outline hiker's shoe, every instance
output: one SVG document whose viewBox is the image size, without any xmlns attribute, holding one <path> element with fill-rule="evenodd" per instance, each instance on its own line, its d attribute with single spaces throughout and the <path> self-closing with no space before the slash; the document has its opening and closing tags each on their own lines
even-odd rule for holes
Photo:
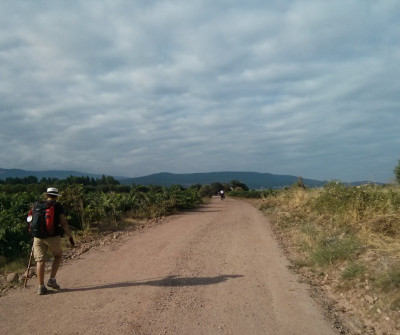
<svg viewBox="0 0 400 335">
<path fill-rule="evenodd" d="M 47 286 L 42 285 L 44 286 L 39 286 L 38 293 L 38 295 L 43 295 L 47 293 L 48 291 L 46 287 Z"/>
<path fill-rule="evenodd" d="M 47 286 L 57 290 L 60 290 L 61 289 L 59 285 L 57 284 L 56 279 L 49 279 L 47 285 Z"/>
</svg>

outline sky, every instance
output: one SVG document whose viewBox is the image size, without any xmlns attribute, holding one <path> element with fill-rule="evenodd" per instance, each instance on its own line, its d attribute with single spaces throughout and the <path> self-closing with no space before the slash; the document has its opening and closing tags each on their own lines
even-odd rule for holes
<svg viewBox="0 0 400 335">
<path fill-rule="evenodd" d="M 25 1 L 3 0 L 0 4 L 0 168 L 32 170 L 68 170 L 116 176 L 135 177 L 161 172 L 182 173 L 229 171 L 249 171 L 291 175 L 323 180 L 391 182 L 394 178 L 393 170 L 400 160 L 400 31 L 399 27 L 400 1 L 392 0 L 279 1 L 275 0 L 193 0 L 145 1 L 111 0 L 61 1 Z"/>
</svg>

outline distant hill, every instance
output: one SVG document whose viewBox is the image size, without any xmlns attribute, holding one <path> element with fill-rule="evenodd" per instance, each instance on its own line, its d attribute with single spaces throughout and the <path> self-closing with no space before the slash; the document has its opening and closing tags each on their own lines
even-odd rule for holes
<svg viewBox="0 0 400 335">
<path fill-rule="evenodd" d="M 209 173 L 177 174 L 169 173 L 159 173 L 135 178 L 119 177 L 113 176 L 123 184 L 128 185 L 154 185 L 169 186 L 178 184 L 187 187 L 194 184 L 210 184 L 214 182 L 228 183 L 234 179 L 246 184 L 250 188 L 258 189 L 267 188 L 279 188 L 292 185 L 297 181 L 297 177 L 288 175 L 276 175 L 268 173 L 246 172 L 211 172 Z M 39 171 L 33 171 L 18 169 L 6 169 L 0 168 L 0 179 L 4 180 L 9 177 L 13 178 L 17 177 L 22 178 L 30 176 L 34 176 L 40 179 L 44 177 L 49 178 L 53 178 L 64 179 L 70 176 L 88 176 L 91 178 L 102 178 L 101 174 L 93 174 L 74 171 L 57 170 Z M 308 179 L 303 179 L 305 184 L 310 187 L 317 187 L 322 185 L 326 182 Z"/>
<path fill-rule="evenodd" d="M 257 189 L 270 188 L 274 189 L 292 185 L 297 182 L 298 178 L 299 177 L 287 175 L 276 175 L 268 173 L 246 172 L 213 172 L 209 173 L 178 174 L 166 173 L 161 173 L 135 178 L 124 179 L 120 180 L 121 183 L 129 185 L 133 184 L 140 185 L 156 185 L 169 186 L 177 184 L 187 187 L 194 184 L 210 184 L 214 182 L 228 183 L 233 180 L 237 180 L 245 184 L 252 189 Z M 318 187 L 323 185 L 327 182 L 302 178 L 305 184 L 310 187 Z"/>
<path fill-rule="evenodd" d="M 248 172 L 231 172 L 228 171 L 224 172 L 197 173 L 187 174 L 159 173 L 135 178 L 131 178 L 118 176 L 112 176 L 117 180 L 126 185 L 154 185 L 169 186 L 178 184 L 186 187 L 196 184 L 210 184 L 214 182 L 228 183 L 233 180 L 237 180 L 245 184 L 251 189 L 278 189 L 283 187 L 292 185 L 297 182 L 298 177 L 289 175 L 277 175 L 268 173 Z M 39 180 L 44 177 L 49 178 L 53 178 L 64 179 L 70 176 L 88 176 L 91 178 L 102 178 L 101 174 L 93 174 L 74 171 L 57 170 L 39 171 L 31 171 L 19 169 L 6 169 L 0 168 L 0 179 L 4 180 L 9 177 L 13 178 L 17 177 L 21 178 L 31 176 L 36 176 Z M 304 183 L 309 187 L 318 187 L 322 186 L 327 182 L 316 180 L 303 178 Z M 355 186 L 368 183 L 368 181 L 352 182 L 346 184 Z"/>
</svg>

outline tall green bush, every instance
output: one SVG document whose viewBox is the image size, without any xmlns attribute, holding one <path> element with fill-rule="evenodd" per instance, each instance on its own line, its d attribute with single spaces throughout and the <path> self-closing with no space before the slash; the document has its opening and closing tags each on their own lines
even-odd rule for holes
<svg viewBox="0 0 400 335">
<path fill-rule="evenodd" d="M 130 188 L 130 192 L 112 192 L 94 191 L 80 184 L 75 184 L 65 187 L 62 191 L 59 200 L 65 208 L 70 226 L 76 230 L 84 230 L 93 227 L 110 227 L 111 223 L 115 228 L 124 216 L 143 218 L 152 218 L 170 214 L 180 210 L 192 209 L 202 203 L 202 198 L 196 188 L 186 189 L 178 185 L 168 187 L 147 187 L 135 186 Z M 30 244 L 32 239 L 28 232 L 26 220 L 27 213 L 35 201 L 43 199 L 43 191 L 37 192 L 19 192 L 11 194 L 0 192 L 0 259 L 10 260 L 28 252 Z"/>
<path fill-rule="evenodd" d="M 31 238 L 28 232 L 26 220 L 27 214 L 30 208 L 35 201 L 39 200 L 41 196 L 33 193 L 28 193 L 24 192 L 24 193 L 15 194 L 11 195 L 0 193 L 0 255 L 11 260 L 17 257 L 22 253 L 27 252 L 29 249 Z"/>
<path fill-rule="evenodd" d="M 398 162 L 398 165 L 395 167 L 393 173 L 394 171 L 396 181 L 399 185 L 400 183 L 400 159 Z"/>
</svg>

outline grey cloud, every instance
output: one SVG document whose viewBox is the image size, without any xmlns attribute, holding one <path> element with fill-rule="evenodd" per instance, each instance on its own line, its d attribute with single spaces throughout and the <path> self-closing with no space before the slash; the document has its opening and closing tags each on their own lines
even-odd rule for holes
<svg viewBox="0 0 400 335">
<path fill-rule="evenodd" d="M 148 2 L 141 4 L 124 1 L 101 0 L 76 3 L 5 3 L 0 4 L 0 77 L 0 157 L 3 167 L 46 169 L 55 168 L 133 176 L 162 171 L 195 172 L 232 169 L 294 174 L 315 178 L 350 180 L 356 178 L 388 180 L 397 161 L 398 145 L 396 127 L 398 123 L 399 57 L 397 18 L 400 13 L 400 5 L 395 2 L 380 3 L 353 1 L 325 3 L 318 1 L 247 1 Z M 31 152 L 42 145 L 49 151 L 45 160 L 39 159 Z"/>
</svg>

